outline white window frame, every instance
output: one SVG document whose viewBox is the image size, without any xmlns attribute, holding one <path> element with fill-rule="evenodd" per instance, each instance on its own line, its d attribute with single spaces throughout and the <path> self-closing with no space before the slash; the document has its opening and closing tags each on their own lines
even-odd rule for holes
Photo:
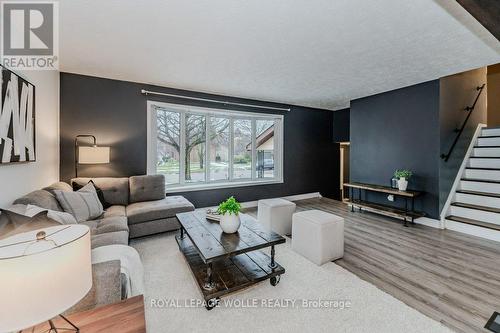
<svg viewBox="0 0 500 333">
<path fill-rule="evenodd" d="M 166 192 L 170 193 L 222 188 L 249 186 L 283 183 L 283 171 L 284 167 L 283 162 L 283 130 L 284 116 L 277 114 L 271 114 L 247 112 L 210 108 L 197 107 L 188 105 L 183 105 L 147 100 L 147 174 L 156 174 L 157 156 L 157 120 L 156 113 L 152 111 L 154 106 L 164 107 L 181 114 L 180 119 L 180 139 L 179 184 L 174 184 L 166 185 Z M 205 171 L 205 182 L 185 183 L 184 159 L 185 149 L 185 116 L 187 113 L 196 114 L 202 114 L 206 116 L 206 134 L 208 139 L 210 122 L 208 116 L 217 116 L 230 119 L 229 134 L 229 159 L 228 166 L 229 180 L 224 180 L 210 181 L 209 143 L 206 140 L 205 157 L 206 164 Z M 252 168 L 251 172 L 252 178 L 240 179 L 233 179 L 233 167 L 234 143 L 233 132 L 234 128 L 233 124 L 235 119 L 244 119 L 251 120 L 252 124 Z M 257 120 L 275 120 L 274 147 L 274 178 L 256 178 L 255 161 L 256 163 L 256 128 L 255 124 Z"/>
</svg>

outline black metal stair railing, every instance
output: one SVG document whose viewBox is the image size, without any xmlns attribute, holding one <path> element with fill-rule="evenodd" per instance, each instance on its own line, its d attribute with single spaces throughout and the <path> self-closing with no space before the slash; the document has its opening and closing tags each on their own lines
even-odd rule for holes
<svg viewBox="0 0 500 333">
<path fill-rule="evenodd" d="M 479 92 L 478 93 L 476 97 L 472 106 L 467 106 L 465 109 L 468 113 L 461 127 L 461 128 L 456 130 L 457 134 L 447 154 L 441 154 L 441 158 L 446 162 L 448 161 L 460 137 L 463 132 L 466 125 L 472 113 L 481 94 L 485 86 L 485 84 L 481 85 L 483 86 L 479 86 L 475 89 Z"/>
</svg>

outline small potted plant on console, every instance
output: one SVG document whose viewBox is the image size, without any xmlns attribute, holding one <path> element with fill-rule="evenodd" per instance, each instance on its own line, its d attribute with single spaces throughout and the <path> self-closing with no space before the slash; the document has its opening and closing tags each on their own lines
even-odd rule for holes
<svg viewBox="0 0 500 333">
<path fill-rule="evenodd" d="M 217 211 L 221 216 L 220 222 L 220 226 L 224 233 L 233 233 L 237 232 L 239 228 L 241 223 L 239 213 L 241 209 L 241 205 L 236 199 L 232 196 L 220 204 Z"/>
<path fill-rule="evenodd" d="M 396 170 L 394 174 L 394 177 L 398 179 L 398 189 L 401 191 L 406 191 L 408 186 L 408 182 L 412 175 L 412 172 L 409 170 L 403 169 L 401 170 Z"/>
</svg>

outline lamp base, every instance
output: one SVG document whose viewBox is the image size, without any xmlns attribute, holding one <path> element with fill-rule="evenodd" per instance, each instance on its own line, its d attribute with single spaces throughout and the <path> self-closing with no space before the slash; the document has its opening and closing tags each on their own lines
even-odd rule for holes
<svg viewBox="0 0 500 333">
<path fill-rule="evenodd" d="M 62 315 L 58 315 L 72 327 L 70 328 L 64 328 L 56 327 L 54 324 L 53 320 L 48 320 L 48 321 L 50 328 L 42 332 L 43 333 L 59 333 L 67 331 L 75 332 L 79 333 L 80 332 L 79 328 L 70 321 L 64 316 Z M 20 333 L 24 332 L 22 330 L 18 332 Z"/>
</svg>

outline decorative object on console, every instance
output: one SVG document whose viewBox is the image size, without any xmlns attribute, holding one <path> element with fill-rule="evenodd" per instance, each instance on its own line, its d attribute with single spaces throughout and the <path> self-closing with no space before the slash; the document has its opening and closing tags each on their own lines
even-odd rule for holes
<svg viewBox="0 0 500 333">
<path fill-rule="evenodd" d="M 35 149 L 35 86 L 11 71 L 0 65 L 1 72 L 0 77 L 1 94 L 0 99 L 0 164 L 23 162 L 34 162 L 36 158 Z"/>
<path fill-rule="evenodd" d="M 221 215 L 220 222 L 220 226 L 224 233 L 233 233 L 237 232 L 241 224 L 239 213 L 241 209 L 241 204 L 232 196 L 220 204 L 217 211 Z"/>
<path fill-rule="evenodd" d="M 408 186 L 408 182 L 410 178 L 411 178 L 413 174 L 410 170 L 403 169 L 401 170 L 396 170 L 394 174 L 394 177 L 398 179 L 398 189 L 401 191 L 406 191 Z"/>
<path fill-rule="evenodd" d="M 97 146 L 96 141 L 96 137 L 93 135 L 77 135 L 75 138 L 75 177 L 78 177 L 78 164 L 106 164 L 110 162 L 110 147 L 101 147 Z M 79 146 L 79 138 L 92 138 L 93 142 L 92 146 Z"/>
<path fill-rule="evenodd" d="M 77 327 L 69 321 L 61 314 L 82 299 L 92 287 L 91 253 L 90 246 L 90 231 L 88 227 L 83 225 L 71 225 L 69 226 L 55 226 L 23 233 L 4 239 L 0 241 L 0 276 L 2 280 L 0 287 L 0 308 L 10 310 L 0 312 L 0 328 L 1 332 L 20 330 L 48 320 L 50 327 L 50 332 L 67 331 L 79 331 Z M 71 327 L 65 328 L 56 328 L 52 319 L 58 315 Z"/>
</svg>

